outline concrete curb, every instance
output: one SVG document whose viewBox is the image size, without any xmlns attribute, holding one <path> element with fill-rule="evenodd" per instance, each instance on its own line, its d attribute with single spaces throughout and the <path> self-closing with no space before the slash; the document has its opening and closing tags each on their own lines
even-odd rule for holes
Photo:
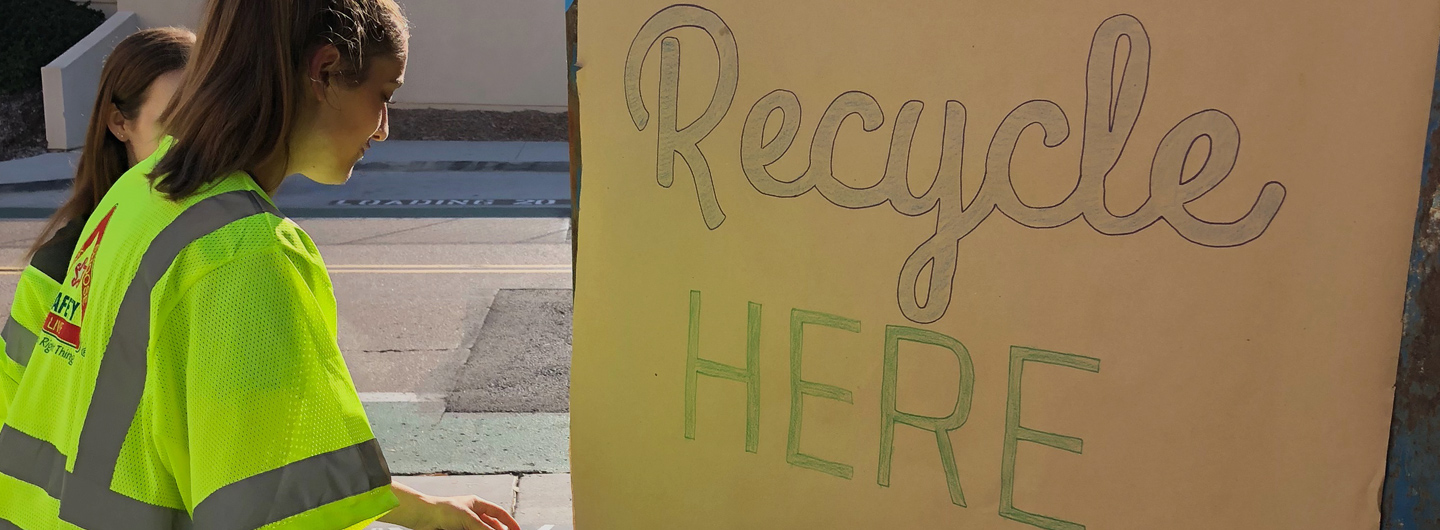
<svg viewBox="0 0 1440 530">
<path fill-rule="evenodd" d="M 72 177 L 66 177 L 62 179 L 54 179 L 6 183 L 0 183 L 0 193 L 20 193 L 42 191 L 51 191 L 67 189 L 71 186 Z"/>
</svg>

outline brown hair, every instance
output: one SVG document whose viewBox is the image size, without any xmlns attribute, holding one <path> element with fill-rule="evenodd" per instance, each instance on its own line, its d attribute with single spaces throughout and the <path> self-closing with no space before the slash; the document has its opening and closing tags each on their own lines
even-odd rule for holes
<svg viewBox="0 0 1440 530">
<path fill-rule="evenodd" d="M 194 57 L 171 107 L 164 114 L 176 143 L 164 154 L 151 175 L 157 189 L 175 201 L 193 194 L 206 185 L 235 171 L 250 171 L 278 157 L 288 157 L 287 144 L 295 117 L 309 80 L 304 71 L 309 53 L 325 45 L 335 45 L 342 58 L 341 80 L 355 86 L 363 82 L 368 73 L 367 58 L 384 55 L 403 57 L 408 33 L 405 18 L 394 0 L 212 0 L 208 5 Z"/>
<path fill-rule="evenodd" d="M 106 122 L 113 111 L 117 111 L 127 119 L 136 119 L 140 108 L 145 104 L 146 92 L 157 77 L 184 69 L 196 36 L 188 30 L 167 27 L 142 30 L 127 37 L 117 44 L 105 62 L 101 75 L 97 96 L 92 109 L 70 196 L 51 218 L 27 254 L 27 259 L 39 249 L 56 229 L 73 220 L 83 220 L 89 216 L 104 195 L 129 167 L 128 147 L 110 132 Z"/>
</svg>

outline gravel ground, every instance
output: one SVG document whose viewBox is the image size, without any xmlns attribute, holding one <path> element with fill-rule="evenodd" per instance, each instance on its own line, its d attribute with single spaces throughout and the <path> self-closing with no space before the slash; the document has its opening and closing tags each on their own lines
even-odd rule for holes
<svg viewBox="0 0 1440 530">
<path fill-rule="evenodd" d="M 0 161 L 34 156 L 45 152 L 45 135 L 42 91 L 36 90 L 12 95 L 0 95 Z"/>
<path fill-rule="evenodd" d="M 391 109 L 390 114 L 391 138 L 399 140 L 514 141 L 568 141 L 568 129 L 567 112 L 550 113 L 531 110 L 510 112 L 488 111 L 461 111 L 430 109 Z"/>
<path fill-rule="evenodd" d="M 391 138 L 401 140 L 510 141 L 568 141 L 567 114 L 532 111 L 501 112 L 497 111 L 461 111 L 430 109 L 391 109 Z M 44 124 L 43 96 L 39 90 L 15 95 L 0 96 L 0 161 L 39 155 L 46 151 Z"/>
</svg>

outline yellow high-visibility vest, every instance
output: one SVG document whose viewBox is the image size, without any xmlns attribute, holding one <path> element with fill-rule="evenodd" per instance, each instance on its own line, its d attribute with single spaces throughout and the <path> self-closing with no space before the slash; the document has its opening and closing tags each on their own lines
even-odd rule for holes
<svg viewBox="0 0 1440 530">
<path fill-rule="evenodd" d="M 61 282 L 48 284 L 32 273 L 4 333 L 6 410 L 0 410 L 0 530 L 118 529 L 342 529 L 363 527 L 399 504 L 390 487 L 390 476 L 336 342 L 336 306 L 328 275 L 316 247 L 302 229 L 281 215 L 249 175 L 239 171 L 176 203 L 153 189 L 147 175 L 171 143 L 167 138 L 155 155 L 128 171 L 104 197 L 80 233 Z M 34 296 L 50 297 L 37 312 Z"/>
</svg>

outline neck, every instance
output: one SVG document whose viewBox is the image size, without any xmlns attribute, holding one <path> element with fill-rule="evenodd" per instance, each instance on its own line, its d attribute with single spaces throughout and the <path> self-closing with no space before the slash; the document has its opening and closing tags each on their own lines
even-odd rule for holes
<svg viewBox="0 0 1440 530">
<path fill-rule="evenodd" d="M 273 196 L 287 174 L 287 156 L 277 153 L 277 155 L 262 163 L 249 172 L 251 176 L 268 196 Z"/>
</svg>

